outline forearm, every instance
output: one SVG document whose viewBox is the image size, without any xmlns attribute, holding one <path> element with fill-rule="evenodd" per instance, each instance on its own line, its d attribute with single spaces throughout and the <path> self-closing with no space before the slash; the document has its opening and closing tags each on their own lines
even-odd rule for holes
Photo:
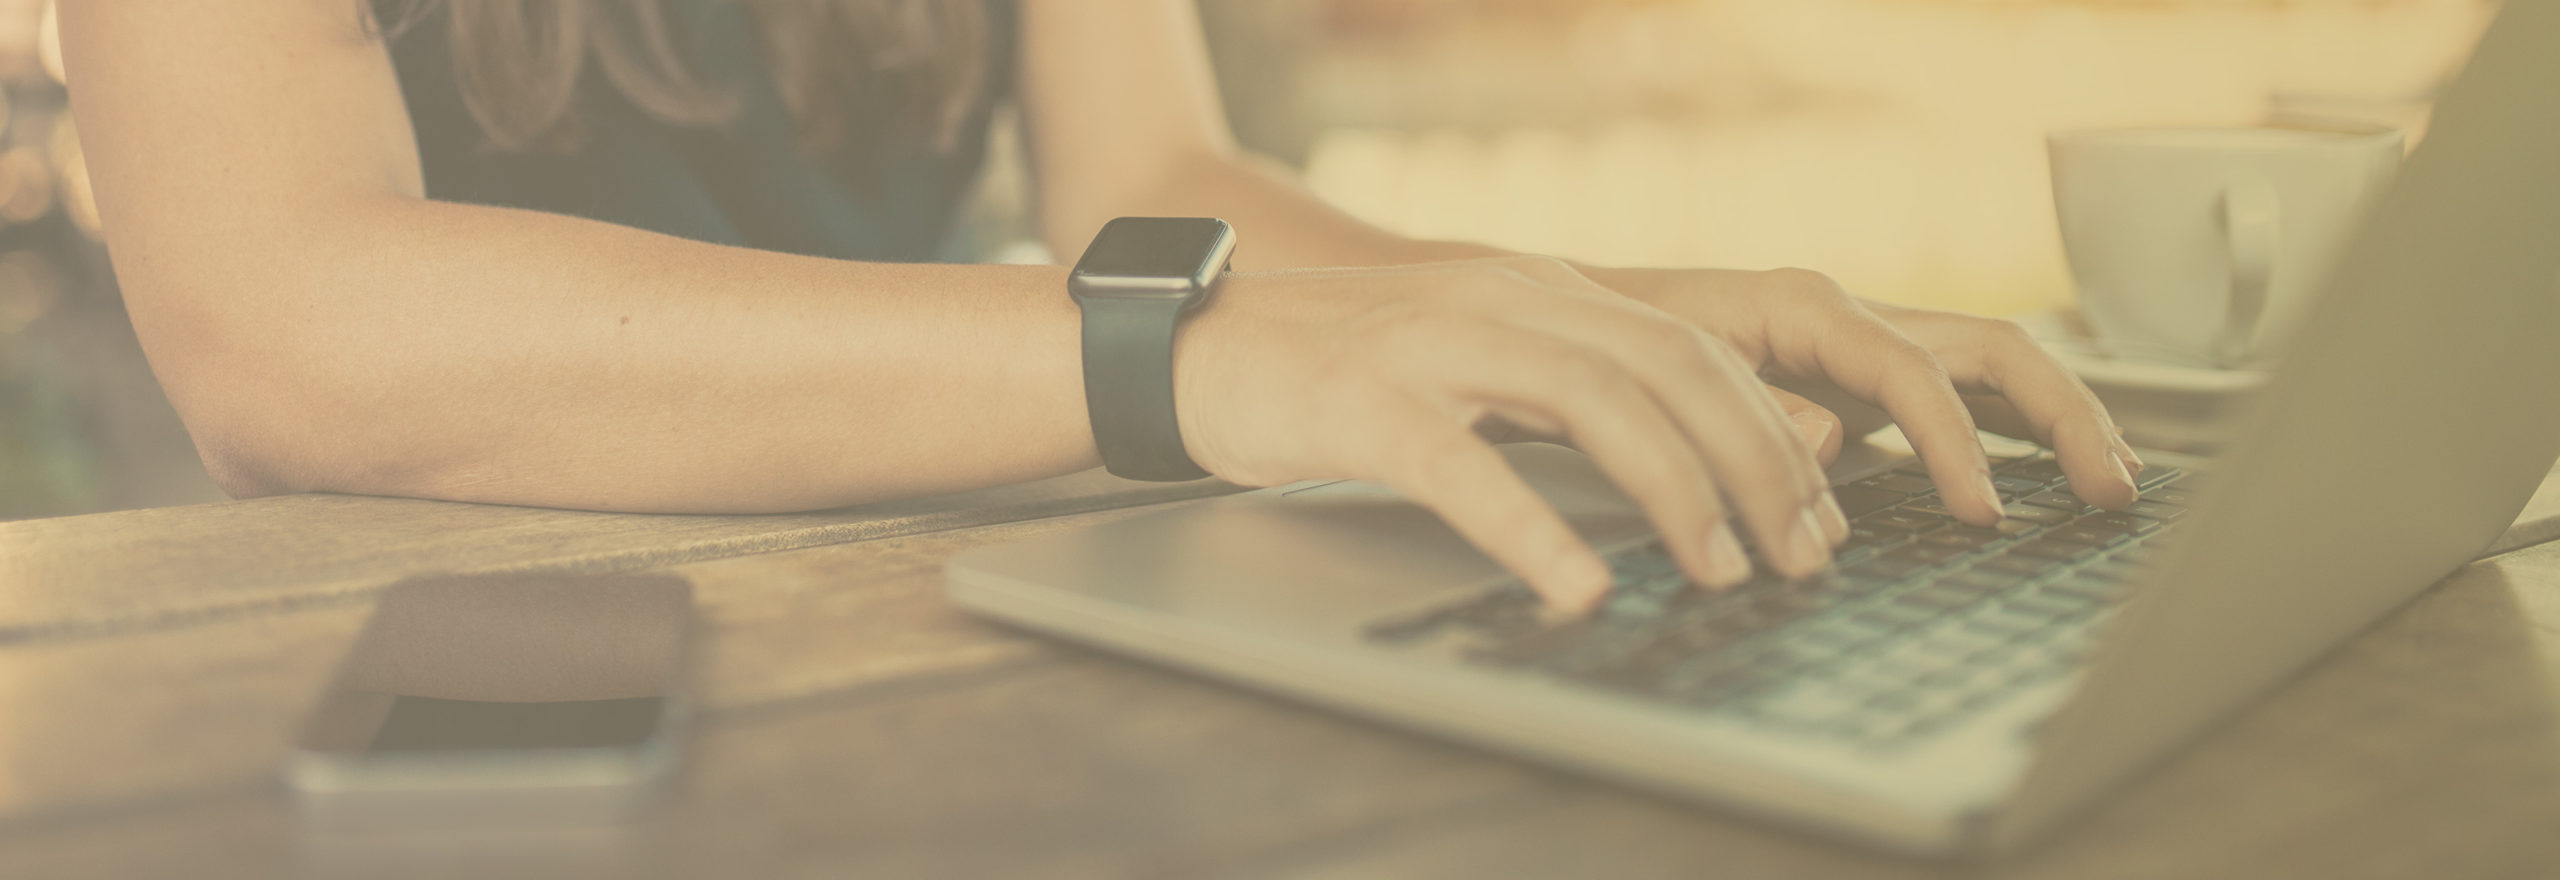
<svg viewBox="0 0 2560 880">
<path fill-rule="evenodd" d="M 1244 243 L 1236 256 L 1241 269 L 1398 265 L 1504 256 L 1517 252 L 1483 244 L 1407 237 L 1379 228 L 1326 203 L 1301 184 L 1288 170 L 1252 154 L 1206 157 L 1165 176 L 1165 182 L 1121 213 L 1221 217 L 1237 227 Z M 1598 284 L 1632 295 L 1645 296 L 1674 281 L 1679 273 L 1639 268 L 1603 267 L 1570 260 L 1566 261 Z"/>
<path fill-rule="evenodd" d="M 118 253 L 129 282 L 147 289 L 136 321 L 192 427 L 239 487 L 252 491 L 331 490 L 617 510 L 760 511 L 803 509 L 999 484 L 1069 472 L 1097 464 L 1084 414 L 1074 313 L 1057 268 L 852 263 L 709 245 L 565 216 L 386 197 L 326 213 L 273 237 L 294 242 L 271 257 Z"/>
<path fill-rule="evenodd" d="M 1045 224 L 1051 248 L 1070 262 L 1102 223 L 1114 216 L 1217 216 L 1235 226 L 1241 239 L 1235 258 L 1238 269 L 1256 270 L 1291 268 L 1399 265 L 1504 255 L 1507 251 L 1478 244 L 1417 239 L 1395 234 L 1353 217 L 1318 198 L 1286 170 L 1261 157 L 1237 152 L 1204 153 L 1159 171 L 1151 185 L 1128 193 L 1115 203 L 1062 212 Z"/>
</svg>

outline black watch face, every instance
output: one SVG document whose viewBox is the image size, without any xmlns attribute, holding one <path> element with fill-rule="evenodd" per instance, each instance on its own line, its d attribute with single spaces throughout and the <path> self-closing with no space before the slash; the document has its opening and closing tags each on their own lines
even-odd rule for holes
<svg viewBox="0 0 2560 880">
<path fill-rule="evenodd" d="M 1202 262 L 1213 255 L 1230 233 L 1226 224 L 1213 219 L 1124 217 L 1111 221 L 1096 238 L 1074 268 L 1079 275 L 1131 278 L 1196 278 L 1215 271 L 1217 267 L 1204 267 Z"/>
</svg>

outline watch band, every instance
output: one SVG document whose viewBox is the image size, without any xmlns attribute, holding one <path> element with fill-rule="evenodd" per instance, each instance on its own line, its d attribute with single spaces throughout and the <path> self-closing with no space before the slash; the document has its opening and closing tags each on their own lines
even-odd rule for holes
<svg viewBox="0 0 2560 880">
<path fill-rule="evenodd" d="M 1210 476 L 1188 456 L 1182 442 L 1175 410 L 1171 364 L 1175 331 L 1185 304 L 1162 300 L 1093 297 L 1081 299 L 1084 382 L 1091 426 L 1108 472 L 1123 478 L 1156 481 L 1194 480 Z"/>
</svg>

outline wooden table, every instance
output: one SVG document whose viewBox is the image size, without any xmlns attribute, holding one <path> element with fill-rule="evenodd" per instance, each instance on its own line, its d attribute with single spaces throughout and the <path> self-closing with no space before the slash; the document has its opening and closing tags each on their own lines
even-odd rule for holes
<svg viewBox="0 0 2560 880">
<path fill-rule="evenodd" d="M 1223 491 L 1212 483 L 1149 487 L 1083 474 L 1047 483 L 814 515 L 779 517 L 622 516 L 326 495 L 0 524 L 0 877 L 275 876 L 293 856 L 291 803 L 273 780 L 287 740 L 384 584 L 419 571 L 668 571 L 692 579 L 702 621 L 695 687 L 707 709 L 669 806 L 665 863 L 684 876 L 1450 877 L 2560 877 L 2560 543 L 2560 482 L 2549 484 L 2501 546 L 2045 846 L 1998 865 L 1931 864 L 1886 857 L 979 622 L 941 599 L 941 561 L 967 547 L 1096 522 Z"/>
</svg>

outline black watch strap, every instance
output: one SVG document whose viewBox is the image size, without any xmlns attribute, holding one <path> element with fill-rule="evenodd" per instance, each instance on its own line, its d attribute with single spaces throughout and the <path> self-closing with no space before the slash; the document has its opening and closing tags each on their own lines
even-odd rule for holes
<svg viewBox="0 0 2560 880">
<path fill-rule="evenodd" d="M 1181 303 L 1159 300 L 1094 297 L 1081 300 L 1084 381 L 1092 430 L 1108 471 L 1123 478 L 1156 481 L 1194 480 L 1210 476 L 1186 454 L 1176 417 L 1171 365 L 1176 326 L 1184 310 Z"/>
</svg>

